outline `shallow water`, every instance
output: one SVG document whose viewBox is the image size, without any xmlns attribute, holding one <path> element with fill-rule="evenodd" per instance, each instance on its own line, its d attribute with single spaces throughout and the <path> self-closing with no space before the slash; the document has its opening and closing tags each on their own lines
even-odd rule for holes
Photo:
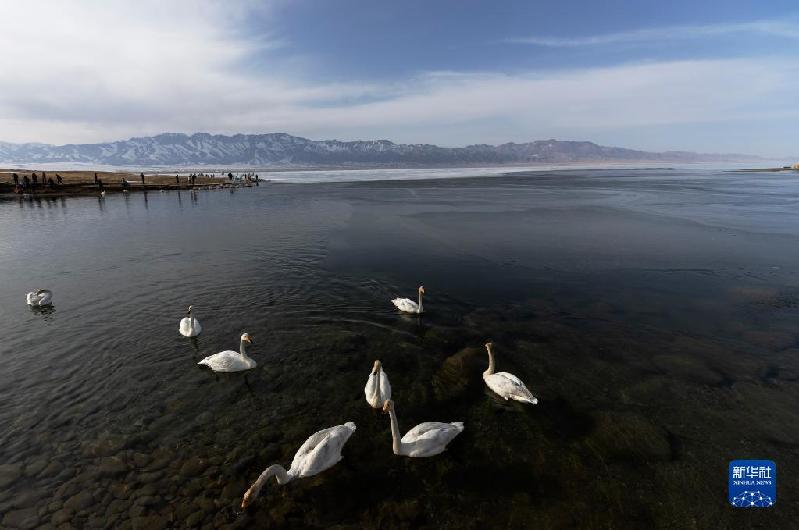
<svg viewBox="0 0 799 530">
<path fill-rule="evenodd" d="M 535 172 L 505 177 L 414 181 L 296 184 L 273 183 L 237 191 L 169 192 L 61 200 L 0 202 L 0 318 L 5 324 L 0 332 L 0 513 L 3 526 L 144 527 L 531 527 L 545 528 L 646 526 L 659 528 L 788 527 L 798 518 L 799 426 L 799 345 L 794 323 L 799 313 L 799 182 L 794 175 L 656 169 Z M 467 428 L 440 457 L 415 460 L 392 455 L 388 416 L 370 411 L 362 395 L 373 360 L 380 358 L 391 379 L 401 430 L 428 420 L 463 421 Z M 349 420 L 358 425 L 340 464 L 319 476 L 279 487 L 270 482 L 260 500 L 244 514 L 238 508 L 243 492 L 265 467 L 275 462 L 288 466 L 297 448 L 313 431 Z M 744 458 L 776 460 L 779 480 L 777 505 L 765 511 L 735 510 L 726 504 L 727 462 Z M 487 361 L 482 345 L 490 337 L 496 345 L 497 368 L 517 374 L 541 400 L 535 408 L 504 402 L 487 392 L 480 375 Z M 255 371 L 216 375 L 195 365 L 205 355 L 236 347 L 243 330 L 254 336 Z M 412 296 L 420 282 L 425 284 L 427 314 L 420 318 L 397 315 L 388 300 L 396 295 Z M 36 312 L 24 304 L 24 292 L 41 286 L 54 290 L 54 309 Z M 196 341 L 180 337 L 176 326 L 191 303 L 205 330 Z"/>
</svg>

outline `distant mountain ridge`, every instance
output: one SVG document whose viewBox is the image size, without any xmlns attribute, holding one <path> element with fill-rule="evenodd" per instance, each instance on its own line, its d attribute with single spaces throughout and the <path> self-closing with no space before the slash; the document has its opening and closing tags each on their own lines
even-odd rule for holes
<svg viewBox="0 0 799 530">
<path fill-rule="evenodd" d="M 279 167 L 340 166 L 344 167 L 371 166 L 404 167 L 446 165 L 502 164 L 635 161 L 690 162 L 749 162 L 763 159 L 756 156 L 733 154 L 703 154 L 679 151 L 651 152 L 599 145 L 592 142 L 548 140 L 525 143 L 507 143 L 496 146 L 481 144 L 450 148 L 427 144 L 398 144 L 387 140 L 355 141 L 322 140 L 316 141 L 283 133 L 225 135 L 165 133 L 150 137 L 138 137 L 109 143 L 52 145 L 37 143 L 16 144 L 0 142 L 0 163 L 30 164 L 35 163 L 80 163 L 119 166 L 274 166 Z"/>
</svg>

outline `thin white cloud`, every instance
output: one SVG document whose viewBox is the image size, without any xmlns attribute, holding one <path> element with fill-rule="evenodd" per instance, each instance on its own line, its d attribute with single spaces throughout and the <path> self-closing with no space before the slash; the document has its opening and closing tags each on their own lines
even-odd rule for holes
<svg viewBox="0 0 799 530">
<path fill-rule="evenodd" d="M 738 34 L 751 34 L 793 40 L 799 40 L 799 27 L 795 22 L 775 20 L 762 20 L 747 22 L 676 26 L 640 29 L 581 37 L 570 37 L 532 36 L 508 39 L 509 43 L 526 44 L 547 47 L 569 48 L 618 44 L 631 44 L 664 41 L 695 39 Z"/>
<path fill-rule="evenodd" d="M 244 26 L 251 13 L 240 2 L 232 12 L 227 3 L 214 1 L 66 2 L 6 3 L 0 21 L 0 113 L 0 140 L 18 142 L 78 143 L 114 140 L 163 132 L 287 132 L 315 138 L 386 138 L 398 141 L 458 145 L 483 142 L 526 141 L 554 136 L 612 141 L 642 127 L 693 127 L 698 124 L 728 123 L 737 120 L 785 120 L 795 107 L 795 94 L 799 92 L 799 64 L 787 57 L 662 62 L 512 74 L 456 72 L 429 73 L 390 83 L 313 83 L 270 67 L 273 55 L 290 53 L 290 45 L 266 32 L 254 39 Z M 709 150 L 720 143 L 706 137 L 703 145 L 673 146 Z M 741 152 L 750 151 L 745 131 L 738 133 Z M 258 70 L 251 68 L 253 53 L 258 55 Z M 258 14 L 268 22 L 268 5 Z"/>
</svg>

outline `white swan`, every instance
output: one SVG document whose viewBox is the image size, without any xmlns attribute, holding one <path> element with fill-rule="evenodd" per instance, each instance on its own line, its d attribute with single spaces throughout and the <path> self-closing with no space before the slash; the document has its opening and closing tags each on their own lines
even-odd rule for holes
<svg viewBox="0 0 799 530">
<path fill-rule="evenodd" d="M 280 464 L 275 464 L 264 470 L 258 478 L 245 493 L 240 508 L 245 509 L 256 499 L 265 483 L 271 476 L 275 476 L 278 484 L 283 485 L 297 478 L 309 477 L 325 471 L 340 461 L 342 448 L 356 429 L 356 425 L 352 421 L 346 423 L 318 431 L 309 437 L 296 453 L 288 472 Z"/>
<path fill-rule="evenodd" d="M 365 388 L 365 392 L 366 400 L 372 408 L 380 409 L 386 401 L 391 399 L 391 386 L 387 375 L 382 369 L 381 361 L 375 360 L 373 369 L 368 378 Z"/>
<path fill-rule="evenodd" d="M 420 286 L 418 289 L 418 303 L 406 298 L 396 298 L 391 301 L 400 311 L 407 313 L 420 314 L 423 312 L 423 296 L 425 292 L 424 287 Z"/>
<path fill-rule="evenodd" d="M 28 305 L 35 307 L 40 307 L 47 306 L 52 304 L 52 291 L 45 289 L 39 289 L 35 291 L 27 293 L 26 297 Z"/>
<path fill-rule="evenodd" d="M 202 327 L 197 319 L 192 316 L 192 312 L 193 306 L 190 305 L 187 312 L 188 316 L 180 320 L 179 331 L 181 335 L 188 337 L 194 337 L 198 335 L 202 332 Z"/>
<path fill-rule="evenodd" d="M 493 391 L 506 400 L 510 399 L 531 404 L 537 404 L 538 400 L 516 376 L 507 372 L 501 372 L 495 373 L 495 363 L 492 349 L 493 343 L 489 342 L 485 344 L 489 358 L 489 365 L 487 369 L 483 374 L 483 378 L 487 386 Z"/>
<path fill-rule="evenodd" d="M 252 344 L 252 337 L 247 333 L 241 334 L 240 352 L 228 350 L 206 357 L 197 364 L 202 365 L 206 365 L 216 372 L 234 372 L 248 370 L 256 367 L 257 362 L 246 355 L 245 344 Z"/>
<path fill-rule="evenodd" d="M 393 401 L 389 400 L 384 403 L 383 411 L 390 414 L 394 454 L 412 457 L 428 457 L 437 455 L 443 452 L 450 441 L 464 430 L 463 422 L 444 423 L 440 422 L 427 422 L 417 425 L 400 438 L 398 423 L 394 407 Z"/>
</svg>

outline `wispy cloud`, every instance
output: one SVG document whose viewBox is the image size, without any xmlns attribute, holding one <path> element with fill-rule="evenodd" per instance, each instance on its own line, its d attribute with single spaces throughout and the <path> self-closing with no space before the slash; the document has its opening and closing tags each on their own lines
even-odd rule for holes
<svg viewBox="0 0 799 530">
<path fill-rule="evenodd" d="M 684 127 L 741 120 L 785 119 L 794 108 L 799 86 L 799 66 L 794 60 L 777 56 L 718 60 L 670 61 L 506 74 L 493 72 L 439 72 L 422 74 L 393 81 L 319 83 L 269 67 L 275 53 L 290 54 L 290 45 L 264 32 L 254 40 L 246 31 L 247 10 L 228 10 L 228 3 L 212 0 L 156 2 L 77 2 L 68 1 L 8 3 L 0 23 L 0 93 L 0 141 L 65 143 L 105 141 L 170 131 L 227 133 L 283 131 L 315 138 L 386 138 L 398 141 L 459 145 L 481 142 L 525 141 L 552 136 L 612 141 L 640 128 Z M 750 151 L 747 133 L 742 129 L 738 134 L 741 151 Z M 704 145 L 683 147 L 714 149 L 712 137 Z M 257 54 L 259 69 L 251 68 L 252 55 Z M 259 15 L 268 20 L 268 10 Z"/>
<path fill-rule="evenodd" d="M 747 22 L 698 25 L 674 26 L 654 28 L 649 28 L 580 37 L 569 37 L 531 36 L 508 39 L 507 42 L 540 46 L 566 48 L 618 44 L 630 44 L 651 42 L 695 39 L 738 34 L 753 34 L 793 40 L 799 40 L 799 26 L 796 22 L 769 20 Z"/>
</svg>

